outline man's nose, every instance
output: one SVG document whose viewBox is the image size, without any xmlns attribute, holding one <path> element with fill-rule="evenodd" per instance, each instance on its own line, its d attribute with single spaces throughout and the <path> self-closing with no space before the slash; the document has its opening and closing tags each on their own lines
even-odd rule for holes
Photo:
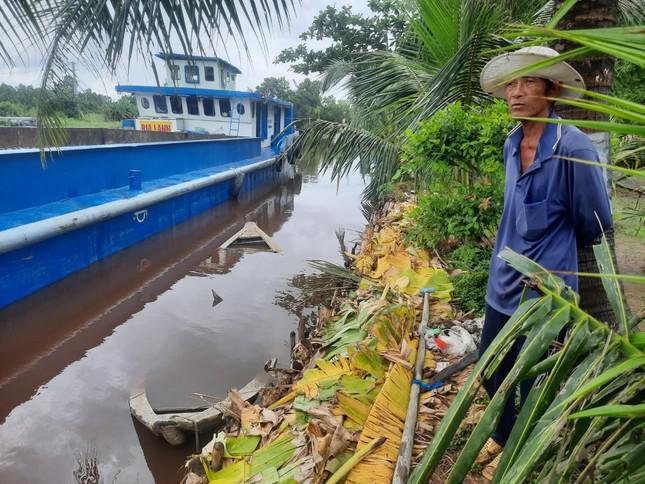
<svg viewBox="0 0 645 484">
<path fill-rule="evenodd" d="M 508 92 L 509 97 L 514 97 L 512 98 L 524 96 L 523 95 L 525 94 L 523 84 L 520 82 L 516 82 L 509 86 L 509 94 Z"/>
</svg>

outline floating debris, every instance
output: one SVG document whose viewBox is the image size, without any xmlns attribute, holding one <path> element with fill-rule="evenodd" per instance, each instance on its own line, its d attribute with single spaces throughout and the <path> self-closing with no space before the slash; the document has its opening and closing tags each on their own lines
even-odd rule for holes
<svg viewBox="0 0 645 484">
<path fill-rule="evenodd" d="M 242 229 L 235 234 L 220 246 L 220 249 L 226 249 L 230 247 L 254 247 L 263 246 L 274 252 L 280 252 L 279 248 L 272 238 L 263 231 L 253 222 L 246 222 Z"/>
</svg>

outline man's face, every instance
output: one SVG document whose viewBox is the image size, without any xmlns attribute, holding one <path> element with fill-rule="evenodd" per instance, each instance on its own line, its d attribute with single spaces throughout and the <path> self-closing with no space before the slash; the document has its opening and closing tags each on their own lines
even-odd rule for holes
<svg viewBox="0 0 645 484">
<path fill-rule="evenodd" d="M 553 85 L 544 79 L 536 77 L 523 77 L 518 79 L 511 81 L 506 85 L 505 91 L 505 95 L 510 111 L 512 117 L 544 117 L 548 116 L 550 105 L 550 101 L 544 97 L 556 95 L 553 88 L 557 90 L 557 86 Z M 553 87 L 550 90 L 549 86 Z"/>
</svg>

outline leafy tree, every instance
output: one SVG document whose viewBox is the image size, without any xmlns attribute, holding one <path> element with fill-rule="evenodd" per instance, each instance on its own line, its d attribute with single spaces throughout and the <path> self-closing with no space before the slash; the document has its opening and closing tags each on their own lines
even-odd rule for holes
<svg viewBox="0 0 645 484">
<path fill-rule="evenodd" d="M 59 113 L 71 118 L 79 118 L 82 114 L 76 94 L 76 86 L 77 82 L 75 78 L 69 75 L 65 75 L 60 81 L 56 82 L 52 91 L 48 97 L 49 109 L 53 112 Z"/>
<path fill-rule="evenodd" d="M 87 89 L 77 94 L 77 102 L 82 113 L 95 112 L 101 112 L 113 102 L 109 97 L 94 92 L 89 89 Z"/>
<path fill-rule="evenodd" d="M 298 85 L 293 95 L 292 101 L 295 106 L 298 118 L 307 119 L 319 119 L 322 102 L 321 87 L 321 81 L 313 81 L 307 78 L 300 83 Z"/>
<path fill-rule="evenodd" d="M 18 116 L 23 115 L 26 108 L 20 104 L 14 103 L 7 101 L 0 101 L 0 116 Z"/>
<path fill-rule="evenodd" d="M 396 45 L 398 40 L 407 28 L 407 19 L 403 12 L 404 1 L 398 0 L 371 0 L 368 4 L 374 15 L 367 17 L 361 14 L 354 13 L 351 6 L 344 6 L 339 9 L 334 6 L 328 6 L 317 15 L 308 29 L 299 36 L 302 41 L 298 46 L 285 49 L 276 58 L 276 63 L 290 63 L 295 72 L 306 74 L 323 72 L 333 61 L 354 61 L 359 53 L 381 50 L 392 50 Z M 308 47 L 309 40 L 331 39 L 333 45 L 321 50 L 315 50 Z"/>
<path fill-rule="evenodd" d="M 36 102 L 39 91 L 38 89 L 31 86 L 19 85 L 15 87 L 2 83 L 4 84 L 0 84 L 0 101 L 5 101 L 17 104 L 26 108 L 33 108 L 36 106 Z M 19 114 L 27 114 L 22 112 Z"/>
<path fill-rule="evenodd" d="M 287 100 L 291 100 L 293 92 L 288 81 L 285 77 L 267 77 L 262 82 L 262 83 L 255 88 L 255 92 L 256 92 L 270 96 L 274 96 L 280 99 Z"/>
<path fill-rule="evenodd" d="M 292 89 L 285 77 L 267 77 L 255 89 L 255 91 L 269 96 L 275 96 L 293 103 L 296 113 L 297 118 L 302 120 L 321 119 L 330 121 L 341 122 L 349 119 L 350 108 L 348 102 L 344 101 L 338 101 L 331 96 L 323 98 L 321 92 L 321 81 L 313 80 L 307 78 L 301 82 L 295 85 L 295 89 Z"/>
<path fill-rule="evenodd" d="M 320 113 L 320 119 L 332 122 L 343 123 L 349 122 L 351 117 L 351 106 L 349 102 L 344 100 L 337 100 L 332 96 L 323 97 Z"/>
</svg>

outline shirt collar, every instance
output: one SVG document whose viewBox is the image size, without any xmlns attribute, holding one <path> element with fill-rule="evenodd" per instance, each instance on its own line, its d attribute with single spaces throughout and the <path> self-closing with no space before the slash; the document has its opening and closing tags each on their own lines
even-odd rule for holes
<svg viewBox="0 0 645 484">
<path fill-rule="evenodd" d="M 552 157 L 556 147 L 561 137 L 562 128 L 561 124 L 547 123 L 541 137 L 536 152 L 535 159 L 529 170 L 531 170 L 539 167 L 543 161 Z M 517 155 L 523 135 L 522 125 L 518 124 L 509 134 L 513 155 Z M 560 119 L 552 109 L 548 118 L 555 119 Z"/>
</svg>

